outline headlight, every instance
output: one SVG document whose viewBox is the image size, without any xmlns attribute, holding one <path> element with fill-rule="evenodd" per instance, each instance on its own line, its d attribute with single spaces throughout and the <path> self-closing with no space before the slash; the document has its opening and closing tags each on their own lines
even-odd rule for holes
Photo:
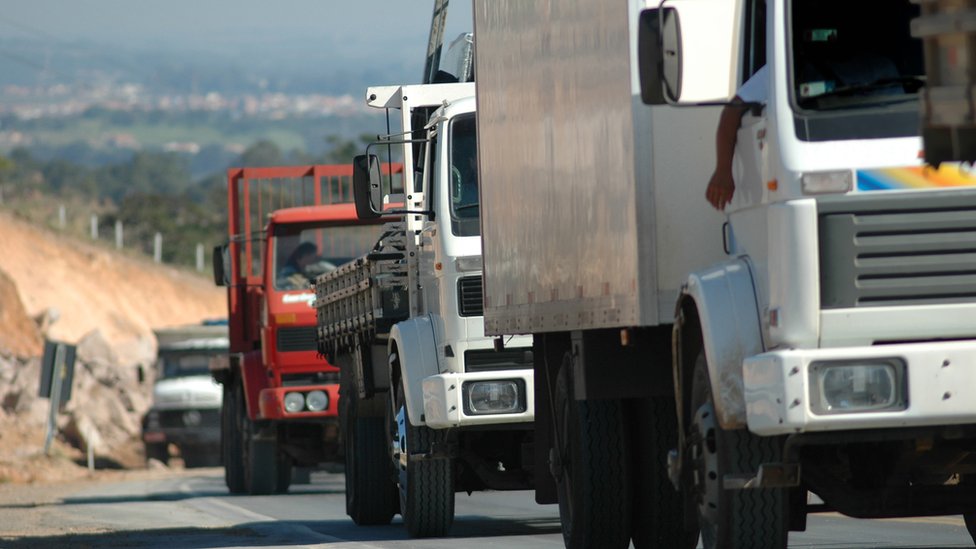
<svg viewBox="0 0 976 549">
<path fill-rule="evenodd" d="M 285 410 L 289 413 L 294 413 L 301 412 L 305 406 L 305 398 L 303 394 L 298 392 L 288 392 L 284 398 L 284 404 Z"/>
<path fill-rule="evenodd" d="M 521 380 L 495 380 L 491 381 L 481 381 L 467 382 L 463 384 L 464 403 L 465 413 L 471 415 L 500 414 L 519 413 L 524 412 L 526 408 L 523 396 L 524 390 Z"/>
<path fill-rule="evenodd" d="M 185 426 L 197 426 L 201 424 L 202 417 L 199 411 L 195 410 L 189 410 L 183 413 L 183 422 Z"/>
<path fill-rule="evenodd" d="M 328 408 L 329 400 L 328 395 L 324 392 L 320 390 L 315 390 L 308 393 L 305 399 L 306 406 L 310 411 L 319 412 Z"/>
<path fill-rule="evenodd" d="M 849 170 L 833 171 L 803 173 L 801 176 L 801 186 L 803 194 L 808 195 L 812 195 L 830 193 L 845 193 L 851 191 L 853 184 L 853 173 Z"/>
<path fill-rule="evenodd" d="M 856 362 L 813 362 L 810 367 L 811 410 L 816 414 L 838 414 L 904 410 L 907 406 L 907 395 L 905 389 L 905 363 L 898 359 Z"/>
</svg>

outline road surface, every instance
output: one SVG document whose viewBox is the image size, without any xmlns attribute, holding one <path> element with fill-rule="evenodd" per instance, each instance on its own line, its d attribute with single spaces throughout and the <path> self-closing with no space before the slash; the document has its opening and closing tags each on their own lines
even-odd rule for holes
<svg viewBox="0 0 976 549">
<path fill-rule="evenodd" d="M 314 472 L 311 484 L 294 486 L 289 494 L 273 496 L 230 496 L 224 486 L 221 469 L 200 469 L 140 475 L 109 481 L 65 485 L 5 486 L 0 492 L 0 548 L 79 547 L 210 548 L 255 547 L 422 548 L 562 548 L 557 507 L 535 505 L 529 492 L 458 494 L 457 516 L 450 539 L 407 540 L 398 517 L 391 526 L 357 528 L 344 514 L 343 475 Z M 959 516 L 877 521 L 860 521 L 833 515 L 811 515 L 806 533 L 791 533 L 790 548 L 844 549 L 922 549 L 974 547 Z"/>
</svg>

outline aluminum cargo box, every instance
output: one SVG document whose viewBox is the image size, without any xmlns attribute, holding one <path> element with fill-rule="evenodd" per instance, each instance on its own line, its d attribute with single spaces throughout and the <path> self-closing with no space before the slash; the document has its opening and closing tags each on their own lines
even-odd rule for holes
<svg viewBox="0 0 976 549">
<path fill-rule="evenodd" d="M 682 109 L 645 107 L 640 101 L 636 67 L 636 21 L 642 2 L 476 0 L 474 4 L 476 55 L 480 181 L 485 290 L 485 328 L 492 335 L 631 326 L 649 326 L 672 322 L 676 296 L 693 266 L 703 266 L 722 259 L 722 216 L 707 207 L 704 193 L 715 157 L 689 154 L 687 150 L 712 150 L 718 111 L 715 107 Z M 683 246 L 686 236 L 689 242 L 711 242 L 710 246 Z"/>
</svg>

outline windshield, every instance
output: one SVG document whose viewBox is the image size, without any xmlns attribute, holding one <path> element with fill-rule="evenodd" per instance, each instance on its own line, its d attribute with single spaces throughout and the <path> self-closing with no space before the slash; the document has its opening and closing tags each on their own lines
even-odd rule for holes
<svg viewBox="0 0 976 549">
<path fill-rule="evenodd" d="M 457 116 L 451 123 L 450 136 L 450 201 L 453 234 L 457 236 L 476 236 L 480 234 L 479 214 L 477 148 L 474 114 Z"/>
<path fill-rule="evenodd" d="M 791 13 L 792 79 L 792 99 L 799 116 L 798 136 L 812 140 L 907 136 L 917 134 L 918 91 L 925 84 L 921 41 L 910 37 L 910 20 L 918 15 L 918 7 L 907 0 L 793 0 Z"/>
<path fill-rule="evenodd" d="M 279 290 L 290 290 L 307 289 L 317 276 L 331 271 L 370 250 L 378 239 L 383 225 L 371 224 L 351 226 L 276 226 L 273 241 L 275 264 L 274 289 Z"/>
<path fill-rule="evenodd" d="M 228 352 L 226 348 L 207 351 L 196 350 L 183 352 L 166 351 L 160 354 L 157 365 L 158 371 L 161 379 L 195 376 L 210 375 L 209 366 L 211 360 L 218 359 L 224 356 Z"/>
</svg>

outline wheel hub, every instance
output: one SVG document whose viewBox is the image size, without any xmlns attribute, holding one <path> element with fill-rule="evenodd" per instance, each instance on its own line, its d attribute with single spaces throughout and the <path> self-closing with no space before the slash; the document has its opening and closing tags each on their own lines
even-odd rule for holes
<svg viewBox="0 0 976 549">
<path fill-rule="evenodd" d="M 713 405 L 709 402 L 698 408 L 693 419 L 691 436 L 689 441 L 690 461 L 697 504 L 700 516 L 708 523 L 715 524 L 718 518 L 719 504 L 719 499 L 721 488 L 718 467 L 719 462 L 716 444 L 716 432 L 717 428 Z"/>
</svg>

